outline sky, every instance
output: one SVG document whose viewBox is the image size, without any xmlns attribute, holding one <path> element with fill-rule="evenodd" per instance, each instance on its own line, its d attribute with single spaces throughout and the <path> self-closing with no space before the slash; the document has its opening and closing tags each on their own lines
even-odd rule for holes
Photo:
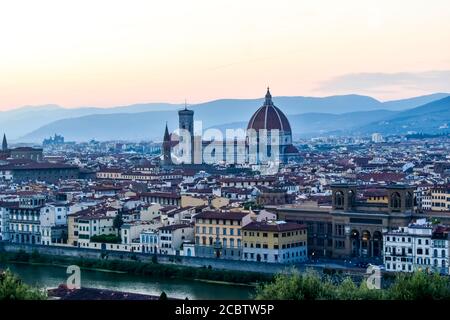
<svg viewBox="0 0 450 320">
<path fill-rule="evenodd" d="M 122 1 L 106 0 L 39 0 L 0 0 L 0 110 L 29 105 L 56 104 L 66 107 L 98 106 L 103 107 L 149 102 L 194 103 L 223 98 L 261 98 L 269 85 L 274 96 L 323 96 L 351 93 L 369 95 L 383 101 L 437 92 L 450 92 L 450 0 L 395 0 L 317 0 L 313 1 L 287 0 L 229 0 L 225 1 L 197 0 L 130 0 Z"/>
</svg>

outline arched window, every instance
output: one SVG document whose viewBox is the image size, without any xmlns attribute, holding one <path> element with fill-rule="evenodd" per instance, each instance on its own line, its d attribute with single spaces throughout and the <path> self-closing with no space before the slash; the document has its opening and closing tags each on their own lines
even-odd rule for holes
<svg viewBox="0 0 450 320">
<path fill-rule="evenodd" d="M 401 198 L 399 193 L 398 192 L 394 192 L 391 196 L 391 206 L 393 209 L 397 209 L 397 210 L 401 208 Z"/>
<path fill-rule="evenodd" d="M 343 208 L 344 204 L 344 196 L 342 192 L 341 191 L 337 191 L 335 194 L 335 204 L 336 208 Z"/>
<path fill-rule="evenodd" d="M 355 202 L 355 200 L 356 196 L 354 191 L 352 190 L 350 190 L 348 194 L 349 205 L 350 207 L 354 206 Z"/>
<path fill-rule="evenodd" d="M 413 206 L 413 194 L 412 196 L 411 192 L 407 192 L 406 197 L 406 208 L 412 208 Z"/>
</svg>

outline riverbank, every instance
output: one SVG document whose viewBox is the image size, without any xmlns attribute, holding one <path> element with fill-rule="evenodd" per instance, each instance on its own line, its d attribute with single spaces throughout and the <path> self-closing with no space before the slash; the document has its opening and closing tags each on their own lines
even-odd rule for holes
<svg viewBox="0 0 450 320">
<path fill-rule="evenodd" d="M 216 270 L 211 267 L 195 267 L 161 264 L 156 261 L 149 262 L 100 259 L 77 257 L 45 255 L 33 250 L 31 254 L 21 250 L 17 252 L 0 252 L 0 262 L 7 263 L 21 263 L 36 264 L 54 266 L 63 266 L 76 265 L 85 270 L 90 270 L 120 273 L 125 273 L 159 278 L 172 279 L 195 279 L 215 282 L 223 284 L 240 284 L 253 286 L 257 283 L 269 282 L 273 279 L 272 275 L 255 272 L 245 272 L 226 270 Z"/>
<path fill-rule="evenodd" d="M 163 291 L 170 298 L 178 299 L 201 300 L 244 300 L 253 299 L 256 291 L 254 286 L 229 283 L 225 284 L 206 281 L 200 281 L 195 279 L 167 278 L 147 276 L 122 272 L 118 273 L 114 272 L 107 272 L 81 268 L 81 287 L 98 289 L 155 296 L 159 297 Z M 23 282 L 32 287 L 48 290 L 58 288 L 61 284 L 65 284 L 69 275 L 66 272 L 67 268 L 59 263 L 55 265 L 39 263 L 0 263 L 0 270 L 9 270 L 14 274 L 18 276 Z"/>
</svg>

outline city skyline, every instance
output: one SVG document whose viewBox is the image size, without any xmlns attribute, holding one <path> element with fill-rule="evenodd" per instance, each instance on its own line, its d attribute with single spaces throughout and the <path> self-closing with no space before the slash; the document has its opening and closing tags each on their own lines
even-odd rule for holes
<svg viewBox="0 0 450 320">
<path fill-rule="evenodd" d="M 93 3 L 79 1 L 70 4 L 47 0 L 37 3 L 22 1 L 4 4 L 0 21 L 2 36 L 0 68 L 3 72 L 0 82 L 0 89 L 4 94 L 0 104 L 0 111 L 27 105 L 57 104 L 66 107 L 96 106 L 105 107 L 146 102 L 160 102 L 183 103 L 186 97 L 191 104 L 222 98 L 254 98 L 260 96 L 260 88 L 269 85 L 276 88 L 279 96 L 326 96 L 350 93 L 368 95 L 383 101 L 438 92 L 450 92 L 450 44 L 442 39 L 450 38 L 450 5 L 445 1 L 435 1 L 432 6 L 424 1 L 394 2 L 346 1 L 338 5 L 331 1 L 321 1 L 313 3 L 248 1 L 244 3 L 233 1 L 221 4 L 198 1 L 190 3 L 178 2 L 171 3 L 135 1 L 131 5 L 122 1 L 111 2 L 97 1 Z"/>
</svg>

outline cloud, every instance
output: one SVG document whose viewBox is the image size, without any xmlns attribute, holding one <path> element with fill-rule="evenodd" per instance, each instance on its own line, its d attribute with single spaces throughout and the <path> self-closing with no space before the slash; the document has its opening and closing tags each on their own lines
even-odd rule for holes
<svg viewBox="0 0 450 320">
<path fill-rule="evenodd" d="M 347 74 L 330 79 L 321 83 L 319 87 L 315 89 L 316 91 L 329 92 L 359 92 L 364 91 L 372 93 L 384 93 L 399 91 L 450 92 L 450 70 L 431 70 L 433 71 L 415 72 L 383 73 L 359 73 Z"/>
</svg>

